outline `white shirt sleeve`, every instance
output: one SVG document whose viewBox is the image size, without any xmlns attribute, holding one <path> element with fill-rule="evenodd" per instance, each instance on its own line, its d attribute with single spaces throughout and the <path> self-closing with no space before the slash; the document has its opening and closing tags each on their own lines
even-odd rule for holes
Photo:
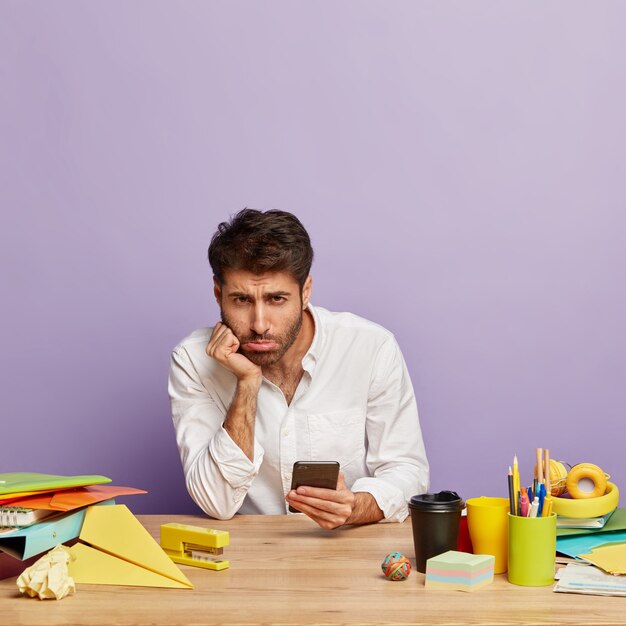
<svg viewBox="0 0 626 626">
<path fill-rule="evenodd" d="M 168 388 L 176 437 L 188 492 L 201 509 L 216 519 L 230 519 L 239 509 L 262 463 L 264 451 L 256 439 L 254 445 L 254 462 L 250 461 L 240 448 L 232 440 L 222 425 L 226 416 L 222 407 L 217 404 L 202 382 L 200 376 L 183 348 L 179 348 L 172 353 Z"/>
<path fill-rule="evenodd" d="M 368 444 L 366 462 L 371 476 L 357 479 L 351 487 L 353 492 L 370 492 L 375 499 L 387 522 L 402 522 L 408 515 L 408 501 L 412 496 L 427 492 L 429 485 L 429 467 L 424 446 L 413 388 L 403 357 L 395 339 L 391 338 L 381 348 L 377 357 L 374 377 L 371 383 L 367 406 L 366 429 Z"/>
</svg>

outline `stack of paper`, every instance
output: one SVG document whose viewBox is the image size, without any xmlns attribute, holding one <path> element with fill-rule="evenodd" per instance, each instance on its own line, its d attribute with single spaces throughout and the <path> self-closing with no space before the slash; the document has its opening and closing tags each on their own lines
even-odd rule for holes
<svg viewBox="0 0 626 626">
<path fill-rule="evenodd" d="M 610 517 L 602 529 L 557 529 L 556 549 L 558 553 L 577 559 L 586 559 L 586 556 L 599 547 L 608 544 L 619 544 L 626 541 L 626 508 L 617 508 Z M 622 567 L 626 568 L 626 561 L 622 563 Z"/>
<path fill-rule="evenodd" d="M 609 513 L 600 517 L 586 518 L 576 518 L 557 516 L 557 529 L 566 529 L 570 528 L 579 529 L 603 529 L 613 513 L 613 510 Z"/>
<path fill-rule="evenodd" d="M 558 528 L 558 519 L 570 519 L 568 518 L 557 518 L 557 537 L 603 533 L 611 533 L 617 531 L 622 531 L 626 530 L 626 508 L 617 508 L 611 514 L 603 517 L 608 517 L 605 523 L 599 528 L 593 528 L 588 526 L 582 527 L 571 526 Z"/>
<path fill-rule="evenodd" d="M 114 504 L 113 497 L 147 492 L 137 489 L 102 484 L 111 482 L 109 478 L 102 476 L 64 476 L 35 473 L 0 473 L 0 519 L 17 526 L 0 529 L 0 579 L 18 574 L 30 564 L 33 558 L 60 544 L 78 537 L 85 515 L 85 507 L 92 504 Z"/>
<path fill-rule="evenodd" d="M 617 507 L 603 528 L 595 530 L 587 529 L 563 529 L 557 530 L 557 535 L 556 549 L 558 553 L 589 563 L 604 571 L 594 574 L 595 568 L 586 568 L 595 576 L 604 575 L 604 572 L 611 574 L 626 574 L 626 509 Z M 614 586 L 622 583 L 617 579 L 612 582 Z M 578 575 L 577 570 L 570 570 Z"/>
<path fill-rule="evenodd" d="M 583 565 L 573 564 L 569 564 L 565 567 L 560 569 L 556 574 L 557 582 L 553 590 L 559 592 L 600 595 L 626 596 L 626 577 L 608 574 L 596 568 Z"/>
</svg>

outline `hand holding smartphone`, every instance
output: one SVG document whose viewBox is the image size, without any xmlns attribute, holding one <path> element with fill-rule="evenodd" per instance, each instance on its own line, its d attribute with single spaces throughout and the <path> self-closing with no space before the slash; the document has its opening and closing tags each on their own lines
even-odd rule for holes
<svg viewBox="0 0 626 626">
<path fill-rule="evenodd" d="M 291 490 L 295 490 L 300 486 L 306 486 L 330 489 L 336 489 L 338 480 L 340 466 L 339 462 L 333 461 L 295 461 L 293 468 L 291 486 Z M 298 511 L 289 505 L 290 512 L 298 512 Z"/>
</svg>

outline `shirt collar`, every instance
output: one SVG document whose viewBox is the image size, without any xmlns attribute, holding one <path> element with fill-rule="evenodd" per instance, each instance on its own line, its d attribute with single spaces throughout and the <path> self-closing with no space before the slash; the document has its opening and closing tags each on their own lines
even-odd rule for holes
<svg viewBox="0 0 626 626">
<path fill-rule="evenodd" d="M 313 339 L 309 348 L 302 360 L 302 366 L 305 371 L 312 375 L 320 353 L 324 337 L 324 333 L 317 310 L 310 303 L 306 309 L 311 313 L 314 324 L 314 334 Z"/>
</svg>

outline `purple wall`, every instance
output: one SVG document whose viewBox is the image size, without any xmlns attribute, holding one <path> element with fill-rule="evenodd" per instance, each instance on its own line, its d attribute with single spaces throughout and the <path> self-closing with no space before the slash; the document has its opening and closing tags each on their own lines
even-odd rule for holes
<svg viewBox="0 0 626 626">
<path fill-rule="evenodd" d="M 378 2 L 0 2 L 0 179 L 2 284 L 1 366 L 2 436 L 0 471 L 109 474 L 116 483 L 146 488 L 151 494 L 129 501 L 135 512 L 196 512 L 185 490 L 169 414 L 166 383 L 170 349 L 190 330 L 217 320 L 205 250 L 217 222 L 243 207 L 292 209 L 310 230 L 316 250 L 314 302 L 335 310 L 353 310 L 395 331 L 412 373 L 432 468 L 433 489 L 455 488 L 464 496 L 505 494 L 506 469 L 517 452 L 524 481 L 536 446 L 549 446 L 557 459 L 599 463 L 626 490 L 624 455 L 626 391 L 626 217 L 626 51 L 623 37 L 624 3 Z"/>
</svg>

